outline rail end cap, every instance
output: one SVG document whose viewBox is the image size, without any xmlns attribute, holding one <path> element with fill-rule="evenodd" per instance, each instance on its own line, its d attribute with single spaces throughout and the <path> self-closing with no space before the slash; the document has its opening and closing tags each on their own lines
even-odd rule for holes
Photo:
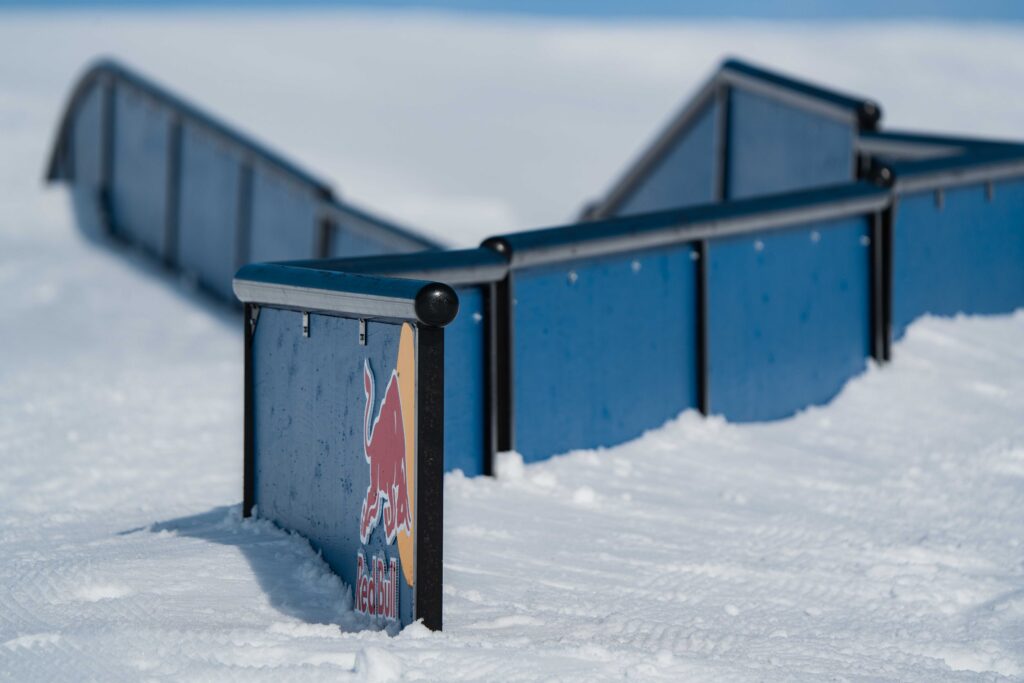
<svg viewBox="0 0 1024 683">
<path fill-rule="evenodd" d="M 882 116 L 882 110 L 879 104 L 871 100 L 867 100 L 862 103 L 857 112 L 857 116 L 860 129 L 864 131 L 876 131 Z"/>
<path fill-rule="evenodd" d="M 895 175 L 891 167 L 877 162 L 871 164 L 865 178 L 876 186 L 885 188 L 892 187 L 895 181 Z"/>
<path fill-rule="evenodd" d="M 434 282 L 424 286 L 416 295 L 414 304 L 417 317 L 424 324 L 436 327 L 442 327 L 452 322 L 455 318 L 459 309 L 459 299 L 454 289 L 446 284 Z"/>
<path fill-rule="evenodd" d="M 484 248 L 490 249 L 503 255 L 507 258 L 511 256 L 512 248 L 509 242 L 504 237 L 489 237 L 480 244 Z"/>
</svg>

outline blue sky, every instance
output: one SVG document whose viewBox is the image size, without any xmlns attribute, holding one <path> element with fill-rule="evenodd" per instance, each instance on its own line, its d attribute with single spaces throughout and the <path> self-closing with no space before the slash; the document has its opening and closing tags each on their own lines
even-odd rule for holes
<svg viewBox="0 0 1024 683">
<path fill-rule="evenodd" d="M 201 6 L 283 8 L 300 6 L 378 8 L 411 8 L 482 13 L 513 13 L 530 15 L 605 18 L 676 18 L 728 17 L 789 19 L 800 18 L 832 19 L 928 17 L 985 20 L 1024 20 L 1024 3 L 1020 0 L 860 0 L 854 2 L 816 2 L 812 0 L 692 0 L 685 2 L 666 0 L 377 0 L 301 0 L 297 3 L 278 0 L 215 0 L 211 2 L 190 0 L 0 0 L 0 7 L 32 8 L 99 7 L 143 7 L 156 8 L 179 7 L 192 11 Z"/>
</svg>

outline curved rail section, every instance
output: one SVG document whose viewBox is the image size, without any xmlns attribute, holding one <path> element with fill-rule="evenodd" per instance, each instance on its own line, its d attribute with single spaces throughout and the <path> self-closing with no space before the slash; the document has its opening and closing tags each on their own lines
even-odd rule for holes
<svg viewBox="0 0 1024 683">
<path fill-rule="evenodd" d="M 106 59 L 91 66 L 76 84 L 61 121 L 45 179 L 70 183 L 77 220 L 88 235 L 114 237 L 139 246 L 166 266 L 193 276 L 204 289 L 227 301 L 235 301 L 231 291 L 232 274 L 243 264 L 255 261 L 410 252 L 441 247 L 437 242 L 369 214 L 337 199 L 330 186 L 266 147 L 236 131 L 148 79 L 115 62 Z"/>
</svg>

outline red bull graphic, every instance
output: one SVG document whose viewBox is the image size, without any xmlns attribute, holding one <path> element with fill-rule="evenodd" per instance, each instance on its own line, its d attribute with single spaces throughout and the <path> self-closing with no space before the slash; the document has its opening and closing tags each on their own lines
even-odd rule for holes
<svg viewBox="0 0 1024 683">
<path fill-rule="evenodd" d="M 400 334 L 398 354 L 375 416 L 376 380 L 368 359 L 363 361 L 363 384 L 365 402 L 363 422 L 364 429 L 362 443 L 365 460 L 369 467 L 369 483 L 362 503 L 359 522 L 359 536 L 363 545 L 369 544 L 375 528 L 383 526 L 385 548 L 397 541 L 397 558 L 391 550 L 380 554 L 376 547 L 368 562 L 365 548 L 357 552 L 357 577 L 354 589 L 356 610 L 369 615 L 389 619 L 399 619 L 399 567 L 408 587 L 413 586 L 415 574 L 414 541 L 415 469 L 415 340 L 413 328 L 405 323 Z"/>
<path fill-rule="evenodd" d="M 370 466 L 370 481 L 362 509 L 360 528 L 360 537 L 363 544 L 368 543 L 371 534 L 382 518 L 387 544 L 393 543 L 400 530 L 410 532 L 412 528 L 412 520 L 406 461 L 406 440 L 402 401 L 400 395 L 397 369 L 392 371 L 378 414 L 370 426 L 375 393 L 375 381 L 368 361 L 364 361 L 364 389 L 366 400 L 364 423 L 364 455 Z"/>
<path fill-rule="evenodd" d="M 393 620 L 398 619 L 398 562 L 396 558 L 391 558 L 386 567 L 385 558 L 378 556 L 372 557 L 369 567 L 363 554 L 361 551 L 357 555 L 357 576 L 354 599 L 356 611 L 372 616 Z"/>
</svg>

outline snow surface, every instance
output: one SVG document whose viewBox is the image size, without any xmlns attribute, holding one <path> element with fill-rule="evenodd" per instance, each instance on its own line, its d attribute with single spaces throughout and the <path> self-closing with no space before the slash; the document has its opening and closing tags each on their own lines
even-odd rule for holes
<svg viewBox="0 0 1024 683">
<path fill-rule="evenodd" d="M 0 14 L 0 576 L 0 677 L 18 681 L 151 679 L 262 680 L 1020 680 L 1024 671 L 1024 315 L 918 322 L 897 346 L 895 364 L 854 380 L 832 404 L 777 423 L 737 426 L 688 414 L 630 444 L 528 466 L 507 454 L 497 480 L 446 477 L 445 632 L 410 627 L 397 636 L 362 631 L 345 589 L 301 539 L 238 516 L 241 482 L 241 323 L 140 262 L 82 242 L 73 227 L 64 193 L 38 185 L 50 137 L 73 74 L 98 47 L 122 56 L 341 182 L 354 198 L 469 244 L 491 231 L 558 222 L 606 184 L 726 49 L 873 95 L 888 105 L 891 122 L 1012 136 L 1022 118 L 1023 29 L 990 26 L 886 25 L 871 39 L 862 26 L 754 24 L 613 25 L 405 15 L 311 14 L 293 18 L 227 12 L 188 19 L 157 13 L 106 15 Z"/>
</svg>

